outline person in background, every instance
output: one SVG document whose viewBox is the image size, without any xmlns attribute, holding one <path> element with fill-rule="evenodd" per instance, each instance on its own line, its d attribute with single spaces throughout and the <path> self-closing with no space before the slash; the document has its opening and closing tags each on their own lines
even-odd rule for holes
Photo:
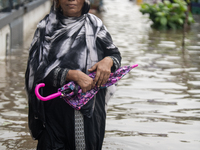
<svg viewBox="0 0 200 150">
<path fill-rule="evenodd" d="M 70 81 L 75 81 L 81 88 L 83 92 L 85 92 L 93 88 L 95 85 L 100 86 L 107 82 L 109 75 L 120 67 L 121 61 L 121 56 L 119 50 L 113 43 L 112 38 L 100 19 L 88 12 L 90 8 L 89 0 L 54 0 L 50 13 L 43 19 L 39 23 L 35 32 L 31 46 L 29 51 L 29 55 L 25 77 L 25 82 L 29 105 L 28 120 L 30 132 L 34 140 L 38 140 L 37 150 L 83 150 L 100 150 L 102 147 L 105 131 L 106 109 L 105 111 L 106 96 L 111 89 L 106 88 L 102 89 L 85 105 L 79 111 L 74 109 L 66 103 L 63 99 L 59 98 L 44 102 L 37 99 L 34 93 L 35 86 L 39 83 L 43 82 L 46 86 L 40 91 L 43 96 L 46 96 L 56 92 L 58 88 L 59 88 Z M 94 80 L 87 75 L 92 71 L 96 71 L 96 76 Z"/>
</svg>

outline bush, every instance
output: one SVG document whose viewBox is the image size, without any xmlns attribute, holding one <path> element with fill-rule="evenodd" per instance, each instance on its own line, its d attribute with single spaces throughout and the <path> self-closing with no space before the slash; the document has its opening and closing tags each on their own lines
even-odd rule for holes
<svg viewBox="0 0 200 150">
<path fill-rule="evenodd" d="M 187 10 L 188 12 L 188 17 L 187 22 L 189 26 L 192 23 L 194 23 L 194 19 L 191 13 L 188 9 L 187 3 L 183 0 L 174 0 L 173 4 L 169 1 L 160 2 L 156 4 L 152 4 L 152 5 L 145 3 L 141 4 L 140 12 L 141 12 L 144 14 L 149 14 L 149 17 L 152 22 L 153 22 L 152 27 L 158 29 L 179 29 L 183 28 L 184 23 L 186 19 L 187 14 L 186 16 Z"/>
</svg>

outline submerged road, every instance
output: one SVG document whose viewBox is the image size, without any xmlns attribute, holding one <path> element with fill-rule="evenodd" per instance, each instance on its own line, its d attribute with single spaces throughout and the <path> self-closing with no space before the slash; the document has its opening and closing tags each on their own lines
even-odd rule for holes
<svg viewBox="0 0 200 150">
<path fill-rule="evenodd" d="M 122 65 L 140 64 L 135 68 L 118 83 L 117 91 L 108 104 L 106 131 L 103 149 L 114 150 L 175 150 L 179 149 L 184 150 L 198 150 L 200 146 L 200 72 L 200 22 L 197 21 L 186 34 L 186 46 L 184 51 L 182 48 L 182 31 L 156 31 L 151 28 L 147 16 L 143 16 L 139 11 L 139 6 L 128 0 L 105 0 L 104 5 L 106 11 L 98 15 L 103 21 L 113 38 L 114 43 L 118 46 L 123 58 Z M 36 142 L 31 139 L 28 128 L 27 121 L 28 106 L 26 96 L 24 89 L 24 76 L 28 54 L 28 50 L 33 34 L 22 45 L 16 46 L 8 56 L 6 60 L 0 60 L 0 150 L 31 150 L 36 148 Z"/>
</svg>

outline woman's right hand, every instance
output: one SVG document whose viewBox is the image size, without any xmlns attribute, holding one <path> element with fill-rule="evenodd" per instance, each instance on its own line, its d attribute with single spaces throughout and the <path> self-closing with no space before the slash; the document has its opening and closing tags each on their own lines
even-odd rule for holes
<svg viewBox="0 0 200 150">
<path fill-rule="evenodd" d="M 75 81 L 81 88 L 83 93 L 87 92 L 87 91 L 91 90 L 93 83 L 93 79 L 86 74 L 78 70 L 69 70 L 66 78 L 67 81 Z"/>
</svg>

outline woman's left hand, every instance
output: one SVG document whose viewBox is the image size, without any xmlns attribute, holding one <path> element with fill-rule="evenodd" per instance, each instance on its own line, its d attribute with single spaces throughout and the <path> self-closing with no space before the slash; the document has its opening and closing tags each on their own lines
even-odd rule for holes
<svg viewBox="0 0 200 150">
<path fill-rule="evenodd" d="M 93 88 L 96 84 L 99 87 L 103 85 L 107 82 L 111 72 L 111 67 L 113 66 L 113 62 L 112 58 L 108 57 L 106 57 L 100 61 L 93 66 L 89 69 L 87 70 L 91 72 L 92 72 L 96 70 L 96 75 L 94 80 L 93 81 Z"/>
</svg>

